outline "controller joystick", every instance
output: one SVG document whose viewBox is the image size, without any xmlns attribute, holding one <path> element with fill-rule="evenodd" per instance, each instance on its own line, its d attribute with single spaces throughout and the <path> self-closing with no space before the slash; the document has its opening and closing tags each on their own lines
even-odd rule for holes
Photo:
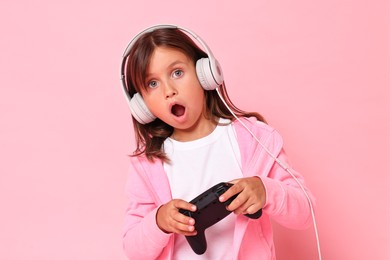
<svg viewBox="0 0 390 260">
<path fill-rule="evenodd" d="M 219 197 L 230 188 L 234 184 L 226 183 L 222 182 L 212 187 L 190 201 L 190 203 L 196 205 L 197 209 L 195 212 L 187 211 L 189 210 L 180 209 L 179 212 L 195 219 L 195 228 L 197 231 L 197 236 L 186 236 L 187 241 L 195 253 L 199 255 L 203 254 L 207 248 L 207 244 L 205 234 L 205 230 L 209 227 L 215 224 L 230 214 L 231 212 L 225 208 L 239 195 L 237 194 L 233 196 L 223 203 L 219 201 Z M 254 219 L 258 219 L 262 214 L 262 208 L 259 211 L 253 214 L 247 214 L 244 216 Z"/>
</svg>

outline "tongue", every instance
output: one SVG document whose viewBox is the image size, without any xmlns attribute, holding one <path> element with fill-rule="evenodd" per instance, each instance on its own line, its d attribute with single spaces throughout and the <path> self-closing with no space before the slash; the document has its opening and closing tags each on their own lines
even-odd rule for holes
<svg viewBox="0 0 390 260">
<path fill-rule="evenodd" d="M 176 116 L 178 117 L 183 115 L 185 111 L 185 108 L 183 106 L 179 105 L 174 105 L 172 108 L 172 113 Z"/>
</svg>

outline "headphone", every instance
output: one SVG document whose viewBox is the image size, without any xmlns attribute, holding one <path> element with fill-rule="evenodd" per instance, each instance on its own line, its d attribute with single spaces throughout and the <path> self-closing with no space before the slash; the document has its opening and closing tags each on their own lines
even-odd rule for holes
<svg viewBox="0 0 390 260">
<path fill-rule="evenodd" d="M 196 61 L 196 74 L 202 88 L 206 90 L 216 90 L 223 82 L 223 74 L 219 62 L 216 60 L 207 44 L 196 34 L 188 29 L 174 25 L 155 25 L 145 29 L 136 35 L 130 42 L 124 52 L 121 67 L 121 81 L 125 95 L 133 117 L 141 124 L 146 124 L 155 120 L 156 118 L 148 108 L 141 95 L 137 92 L 131 97 L 128 91 L 125 75 L 125 70 L 129 54 L 136 41 L 142 36 L 147 33 L 152 32 L 158 29 L 178 29 L 186 33 L 191 36 L 202 46 L 208 57 L 206 58 L 202 58 Z"/>
</svg>

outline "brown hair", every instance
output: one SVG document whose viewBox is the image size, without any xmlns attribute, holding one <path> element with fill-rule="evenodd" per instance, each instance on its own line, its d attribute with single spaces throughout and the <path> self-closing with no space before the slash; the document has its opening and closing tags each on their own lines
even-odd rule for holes
<svg viewBox="0 0 390 260">
<path fill-rule="evenodd" d="M 208 55 L 202 50 L 192 41 L 190 37 L 179 29 L 163 28 L 143 34 L 134 44 L 127 58 L 126 71 L 125 77 L 126 77 L 127 90 L 131 97 L 137 92 L 141 92 L 141 88 L 146 89 L 145 78 L 151 57 L 156 47 L 166 47 L 175 49 L 181 51 L 195 63 L 199 59 Z M 133 121 L 136 143 L 136 149 L 133 156 L 145 154 L 148 159 L 152 161 L 156 158 L 162 159 L 164 161 L 169 161 L 162 148 L 163 143 L 173 132 L 173 127 L 169 125 L 157 118 L 152 122 L 144 125 L 139 123 L 133 117 Z M 219 117 L 235 120 L 234 116 L 232 115 L 220 99 L 216 90 L 208 91 L 205 90 L 205 103 L 207 114 L 206 116 L 216 124 Z M 220 93 L 233 112 L 238 116 L 248 117 L 253 116 L 259 120 L 265 122 L 264 118 L 259 114 L 255 112 L 246 112 L 236 107 L 231 101 L 228 95 L 224 83 L 219 88 Z"/>
</svg>

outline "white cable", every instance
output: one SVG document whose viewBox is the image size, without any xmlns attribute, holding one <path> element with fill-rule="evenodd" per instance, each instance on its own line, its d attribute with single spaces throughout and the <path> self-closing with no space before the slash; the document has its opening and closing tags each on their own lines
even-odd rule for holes
<svg viewBox="0 0 390 260">
<path fill-rule="evenodd" d="M 237 116 L 231 109 L 227 104 L 223 97 L 222 96 L 219 91 L 219 88 L 215 88 L 221 100 L 229 111 L 242 126 L 249 132 L 260 145 L 267 153 L 270 157 L 274 159 L 283 169 L 289 173 L 298 184 L 304 193 L 309 203 L 312 218 L 313 222 L 316 239 L 318 256 L 319 260 L 321 260 L 322 259 L 321 254 L 320 244 L 318 232 L 317 225 L 315 217 L 314 210 L 312 203 L 309 196 L 303 186 L 300 182 L 290 170 L 288 165 L 282 161 L 277 158 L 276 156 L 271 153 L 267 147 L 265 147 L 255 135 Z"/>
</svg>

